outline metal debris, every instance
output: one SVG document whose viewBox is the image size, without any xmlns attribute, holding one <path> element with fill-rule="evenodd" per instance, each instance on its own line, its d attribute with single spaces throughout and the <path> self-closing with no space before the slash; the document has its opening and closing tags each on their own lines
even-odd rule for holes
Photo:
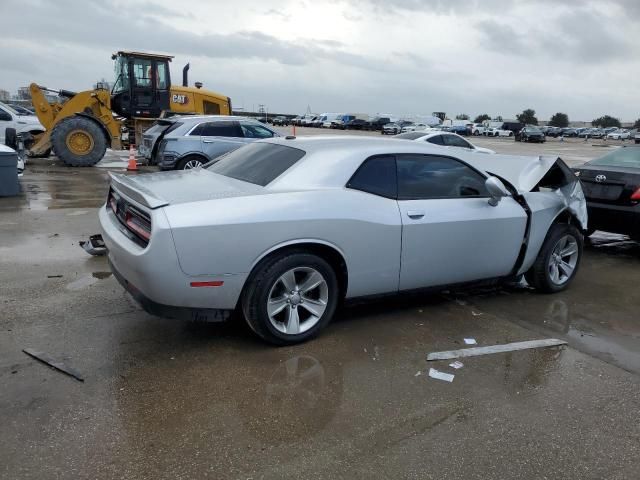
<svg viewBox="0 0 640 480">
<path fill-rule="evenodd" d="M 430 368 L 429 373 L 428 372 L 429 377 L 441 380 L 448 382 L 453 382 L 455 375 L 442 372 L 432 368 Z"/>
<path fill-rule="evenodd" d="M 79 372 L 61 362 L 54 359 L 45 353 L 36 351 L 28 348 L 21 350 L 26 354 L 39 361 L 46 364 L 51 367 L 74 378 L 81 382 L 85 382 Z"/>
<path fill-rule="evenodd" d="M 455 359 L 456 358 L 468 357 L 499 353 L 538 348 L 542 348 L 558 346 L 568 344 L 564 340 L 552 339 L 535 340 L 531 341 L 517 342 L 501 345 L 478 347 L 449 351 L 437 352 L 429 353 L 427 357 L 427 361 Z"/>
<path fill-rule="evenodd" d="M 467 345 L 477 345 L 477 341 L 473 338 L 464 338 L 464 343 Z"/>
<path fill-rule="evenodd" d="M 83 241 L 79 242 L 80 246 L 88 253 L 95 256 L 105 255 L 107 253 L 107 249 L 105 244 L 100 234 L 96 234 L 89 237 L 89 241 Z"/>
<path fill-rule="evenodd" d="M 463 363 L 459 361 L 452 362 L 454 363 L 449 364 L 449 366 L 457 370 L 458 369 L 462 368 L 464 365 Z"/>
</svg>

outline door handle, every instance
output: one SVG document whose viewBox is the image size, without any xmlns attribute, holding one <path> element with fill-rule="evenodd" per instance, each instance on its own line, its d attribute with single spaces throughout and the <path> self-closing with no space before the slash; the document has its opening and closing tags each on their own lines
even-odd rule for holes
<svg viewBox="0 0 640 480">
<path fill-rule="evenodd" d="M 415 220 L 423 218 L 425 214 L 424 211 L 409 210 L 408 212 L 407 210 L 407 216 L 410 218 Z"/>
<path fill-rule="evenodd" d="M 205 139 L 204 138 L 203 143 L 213 143 L 216 141 L 214 140 L 209 140 Z"/>
</svg>

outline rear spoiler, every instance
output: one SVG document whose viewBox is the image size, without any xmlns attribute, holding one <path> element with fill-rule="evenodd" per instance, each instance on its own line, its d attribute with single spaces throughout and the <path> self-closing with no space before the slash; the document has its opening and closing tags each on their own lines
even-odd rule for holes
<svg viewBox="0 0 640 480">
<path fill-rule="evenodd" d="M 111 187 L 119 193 L 145 207 L 152 209 L 160 208 L 169 204 L 167 201 L 154 196 L 151 192 L 141 186 L 136 184 L 132 178 L 121 174 L 115 174 L 108 172 L 111 180 Z"/>
</svg>

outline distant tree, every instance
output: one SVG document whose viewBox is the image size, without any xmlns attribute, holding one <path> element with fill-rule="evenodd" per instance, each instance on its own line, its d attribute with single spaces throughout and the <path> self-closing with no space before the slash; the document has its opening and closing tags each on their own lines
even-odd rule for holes
<svg viewBox="0 0 640 480">
<path fill-rule="evenodd" d="M 526 109 L 521 113 L 516 116 L 519 122 L 526 125 L 538 125 L 538 120 L 535 115 L 536 114 L 535 110 L 531 109 Z"/>
<path fill-rule="evenodd" d="M 479 115 L 474 119 L 474 123 L 483 123 L 484 121 L 491 120 L 491 118 L 487 113 Z"/>
<path fill-rule="evenodd" d="M 456 120 L 469 120 L 469 118 L 470 118 L 468 114 L 462 113 L 463 114 L 459 114 L 456 116 Z"/>
<path fill-rule="evenodd" d="M 637 120 L 636 120 L 633 126 L 634 129 L 640 129 L 640 118 Z"/>
<path fill-rule="evenodd" d="M 503 121 L 503 117 L 501 116 L 497 116 L 492 120 L 497 122 L 501 122 Z"/>
<path fill-rule="evenodd" d="M 551 126 L 564 128 L 569 126 L 569 119 L 568 115 L 564 113 L 558 112 L 551 117 L 549 124 Z"/>
<path fill-rule="evenodd" d="M 621 123 L 619 119 L 608 115 L 603 116 L 595 119 L 591 122 L 593 126 L 602 128 L 615 127 L 621 127 Z"/>
</svg>

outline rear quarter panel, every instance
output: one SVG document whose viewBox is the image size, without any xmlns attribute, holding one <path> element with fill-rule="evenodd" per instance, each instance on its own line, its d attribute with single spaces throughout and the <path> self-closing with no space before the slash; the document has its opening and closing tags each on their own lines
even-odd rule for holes
<svg viewBox="0 0 640 480">
<path fill-rule="evenodd" d="M 344 256 L 349 276 L 348 297 L 395 291 L 398 287 L 401 240 L 400 215 L 396 201 L 348 189 L 332 189 L 316 191 L 272 193 L 229 199 L 219 199 L 164 207 L 171 228 L 181 269 L 188 275 L 247 274 L 265 255 L 283 245 L 305 242 L 315 242 L 333 246 Z"/>
</svg>

